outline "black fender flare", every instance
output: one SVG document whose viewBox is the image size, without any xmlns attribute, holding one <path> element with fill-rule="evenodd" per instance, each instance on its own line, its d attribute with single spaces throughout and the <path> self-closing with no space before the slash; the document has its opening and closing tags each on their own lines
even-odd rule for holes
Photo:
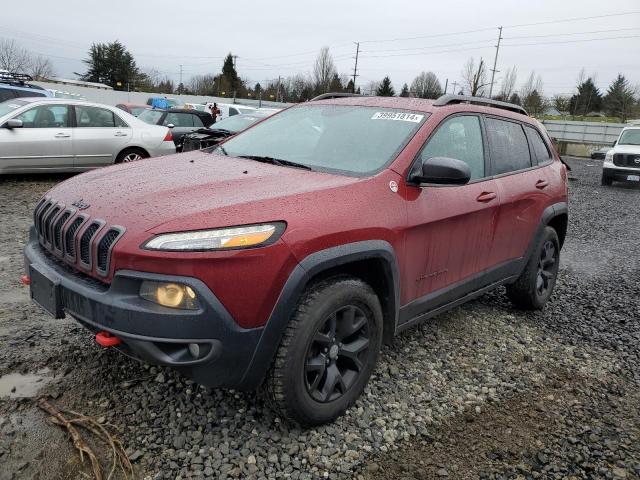
<svg viewBox="0 0 640 480">
<path fill-rule="evenodd" d="M 312 279 L 317 275 L 329 269 L 357 261 L 371 259 L 378 259 L 382 261 L 392 278 L 391 284 L 393 291 L 389 299 L 392 304 L 394 327 L 397 326 L 400 296 L 399 271 L 394 249 L 388 242 L 381 240 L 367 240 L 338 246 L 315 252 L 306 257 L 294 268 L 284 285 L 260 337 L 252 358 L 240 382 L 240 389 L 256 389 L 262 382 L 273 360 L 285 329 L 300 297 Z"/>
</svg>

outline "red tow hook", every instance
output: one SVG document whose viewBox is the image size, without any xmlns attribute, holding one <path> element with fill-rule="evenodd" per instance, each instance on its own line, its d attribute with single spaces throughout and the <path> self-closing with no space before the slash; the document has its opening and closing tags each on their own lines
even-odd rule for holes
<svg viewBox="0 0 640 480">
<path fill-rule="evenodd" d="M 21 283 L 26 286 L 29 286 L 31 282 L 30 278 L 31 277 L 27 275 L 23 275 L 20 279 Z"/>
<path fill-rule="evenodd" d="M 118 345 L 121 343 L 121 339 L 115 336 L 110 333 L 105 331 L 101 331 L 96 334 L 96 342 L 102 347 L 106 348 Z"/>
</svg>

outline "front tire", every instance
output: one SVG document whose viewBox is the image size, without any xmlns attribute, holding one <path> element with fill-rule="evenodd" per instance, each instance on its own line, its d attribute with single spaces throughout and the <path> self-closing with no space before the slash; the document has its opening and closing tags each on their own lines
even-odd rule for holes
<svg viewBox="0 0 640 480">
<path fill-rule="evenodd" d="M 321 282 L 310 288 L 302 297 L 286 329 L 276 355 L 276 359 L 267 379 L 266 390 L 272 404 L 286 419 L 304 426 L 318 425 L 332 421 L 352 405 L 361 394 L 376 364 L 382 340 L 382 311 L 378 297 L 369 285 L 358 279 L 350 277 L 335 277 Z"/>
<path fill-rule="evenodd" d="M 541 310 L 551 295 L 556 282 L 559 263 L 560 244 L 556 231 L 551 227 L 546 226 L 540 240 L 519 278 L 513 284 L 507 285 L 507 295 L 516 307 L 527 310 Z"/>
<path fill-rule="evenodd" d="M 608 176 L 604 173 L 602 173 L 601 181 L 601 185 L 604 186 L 611 186 L 613 180 Z"/>
</svg>

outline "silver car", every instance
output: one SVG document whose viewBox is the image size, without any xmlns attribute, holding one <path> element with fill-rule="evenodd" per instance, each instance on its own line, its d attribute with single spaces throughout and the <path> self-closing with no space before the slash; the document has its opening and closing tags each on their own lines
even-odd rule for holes
<svg viewBox="0 0 640 480">
<path fill-rule="evenodd" d="M 175 153 L 175 147 L 171 132 L 167 127 L 150 125 L 115 107 L 84 101 L 43 97 L 13 99 L 0 103 L 0 173 L 70 172 L 86 170 L 115 163 L 133 161 L 138 159 Z"/>
</svg>

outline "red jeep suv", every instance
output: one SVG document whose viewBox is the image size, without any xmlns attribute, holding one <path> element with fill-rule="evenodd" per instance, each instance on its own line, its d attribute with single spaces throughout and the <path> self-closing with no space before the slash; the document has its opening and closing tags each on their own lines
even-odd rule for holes
<svg viewBox="0 0 640 480">
<path fill-rule="evenodd" d="M 542 126 L 517 105 L 472 97 L 444 96 L 437 100 L 328 95 L 277 113 L 212 149 L 109 167 L 75 176 L 51 189 L 38 203 L 25 258 L 32 299 L 58 319 L 68 314 L 95 333 L 98 343 L 151 363 L 174 367 L 203 385 L 241 389 L 262 389 L 284 416 L 305 426 L 335 419 L 359 397 L 372 373 L 382 344 L 408 328 L 503 284 L 516 307 L 540 310 L 550 296 L 556 280 L 560 252 L 567 229 L 567 173 Z"/>
</svg>

